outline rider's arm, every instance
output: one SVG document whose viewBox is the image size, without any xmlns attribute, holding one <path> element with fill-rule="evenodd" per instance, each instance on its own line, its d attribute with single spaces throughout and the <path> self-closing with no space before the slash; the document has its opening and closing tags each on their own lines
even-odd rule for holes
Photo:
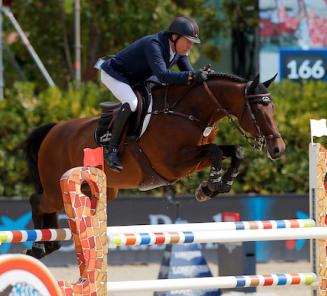
<svg viewBox="0 0 327 296">
<path fill-rule="evenodd" d="M 178 59 L 176 65 L 177 63 L 178 68 L 182 71 L 193 71 L 193 67 L 191 65 L 189 61 L 188 56 L 180 56 Z"/>
<path fill-rule="evenodd" d="M 189 78 L 189 71 L 174 72 L 167 69 L 166 64 L 163 57 L 161 43 L 156 40 L 151 39 L 145 46 L 145 52 L 147 61 L 154 75 L 158 78 L 160 82 L 168 84 L 184 84 L 188 82 Z"/>
</svg>

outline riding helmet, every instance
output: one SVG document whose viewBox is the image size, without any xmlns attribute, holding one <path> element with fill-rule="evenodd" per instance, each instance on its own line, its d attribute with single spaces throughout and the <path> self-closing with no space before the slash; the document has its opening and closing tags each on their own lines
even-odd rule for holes
<svg viewBox="0 0 327 296">
<path fill-rule="evenodd" d="M 191 18 L 184 16 L 180 16 L 175 19 L 170 25 L 167 31 L 168 33 L 173 34 L 177 34 L 186 38 L 191 41 L 195 43 L 200 43 L 199 34 L 199 28 L 196 22 L 196 21 Z"/>
</svg>

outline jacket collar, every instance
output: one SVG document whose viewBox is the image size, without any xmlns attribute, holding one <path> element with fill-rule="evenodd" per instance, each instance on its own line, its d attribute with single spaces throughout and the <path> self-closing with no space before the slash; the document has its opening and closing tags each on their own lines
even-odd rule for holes
<svg viewBox="0 0 327 296">
<path fill-rule="evenodd" d="M 164 51 L 163 53 L 165 62 L 166 62 L 167 66 L 169 65 L 170 51 L 169 45 L 170 46 L 167 32 L 163 31 L 158 33 L 158 37 L 160 41 L 163 45 Z"/>
</svg>

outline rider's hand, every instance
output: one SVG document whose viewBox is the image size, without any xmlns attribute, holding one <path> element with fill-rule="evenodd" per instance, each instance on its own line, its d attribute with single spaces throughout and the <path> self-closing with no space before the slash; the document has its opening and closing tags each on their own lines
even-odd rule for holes
<svg viewBox="0 0 327 296">
<path fill-rule="evenodd" d="M 199 69 L 205 71 L 208 73 L 208 74 L 216 72 L 211 68 L 211 64 L 209 64 L 207 65 L 202 68 Z"/>
<path fill-rule="evenodd" d="M 192 80 L 196 80 L 194 81 L 199 82 L 201 83 L 207 80 L 208 78 L 208 72 L 207 72 L 203 70 L 198 70 L 200 71 L 196 71 L 192 72 Z"/>
</svg>

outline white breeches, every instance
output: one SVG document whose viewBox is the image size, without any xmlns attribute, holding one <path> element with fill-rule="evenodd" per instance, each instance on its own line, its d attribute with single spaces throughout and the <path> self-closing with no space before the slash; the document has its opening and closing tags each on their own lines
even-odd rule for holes
<svg viewBox="0 0 327 296">
<path fill-rule="evenodd" d="M 134 92 L 131 87 L 127 84 L 116 79 L 108 74 L 102 70 L 101 71 L 101 81 L 112 93 L 116 98 L 124 104 L 124 103 L 128 103 L 133 113 L 136 110 L 138 101 L 136 96 Z"/>
</svg>

